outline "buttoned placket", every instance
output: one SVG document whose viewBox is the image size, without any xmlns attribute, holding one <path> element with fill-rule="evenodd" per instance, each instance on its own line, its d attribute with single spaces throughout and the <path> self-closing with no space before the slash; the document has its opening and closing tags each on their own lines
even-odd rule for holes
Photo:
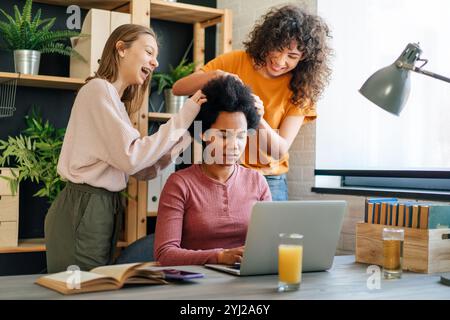
<svg viewBox="0 0 450 320">
<path fill-rule="evenodd" d="M 229 214 L 228 197 L 228 192 L 226 184 L 221 186 L 222 190 L 222 215 L 224 216 L 228 216 Z"/>
</svg>

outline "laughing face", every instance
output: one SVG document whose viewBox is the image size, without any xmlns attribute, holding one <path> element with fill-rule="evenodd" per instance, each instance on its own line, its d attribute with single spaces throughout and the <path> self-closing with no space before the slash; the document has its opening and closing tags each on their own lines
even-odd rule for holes
<svg viewBox="0 0 450 320">
<path fill-rule="evenodd" d="M 296 67 L 303 57 L 303 53 L 298 50 L 297 42 L 292 41 L 289 47 L 284 48 L 280 51 L 272 51 L 267 55 L 265 67 L 262 70 L 266 76 L 272 78 L 280 76 L 287 73 L 296 68 Z"/>
<path fill-rule="evenodd" d="M 142 85 L 145 81 L 159 65 L 157 60 L 158 48 L 156 41 L 151 35 L 144 34 L 141 35 L 132 43 L 130 47 L 119 51 L 121 58 L 120 66 L 124 81 L 130 85 Z"/>
</svg>

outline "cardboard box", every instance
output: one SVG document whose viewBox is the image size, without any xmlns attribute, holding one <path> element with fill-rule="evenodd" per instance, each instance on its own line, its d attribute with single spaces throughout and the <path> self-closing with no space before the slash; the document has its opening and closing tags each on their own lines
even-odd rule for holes
<svg viewBox="0 0 450 320">
<path fill-rule="evenodd" d="M 14 247 L 18 246 L 18 232 L 19 210 L 19 188 L 16 194 L 12 196 L 11 188 L 10 190 L 9 182 L 3 179 L 0 179 L 0 247 Z M 0 168 L 0 175 L 9 177 L 13 177 L 13 175 L 10 168 Z"/>
<path fill-rule="evenodd" d="M 0 221 L 0 247 L 17 247 L 18 245 L 18 223 L 14 221 Z"/>
</svg>

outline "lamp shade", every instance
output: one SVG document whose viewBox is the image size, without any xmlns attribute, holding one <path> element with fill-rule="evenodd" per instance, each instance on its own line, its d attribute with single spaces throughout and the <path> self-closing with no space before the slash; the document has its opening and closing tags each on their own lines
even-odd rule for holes
<svg viewBox="0 0 450 320">
<path fill-rule="evenodd" d="M 401 68 L 394 63 L 374 73 L 363 85 L 359 91 L 361 94 L 378 106 L 390 113 L 398 116 L 406 104 L 410 91 L 410 79 L 409 70 Z"/>
<path fill-rule="evenodd" d="M 409 96 L 410 90 L 410 70 L 414 70 L 414 63 L 420 58 L 421 50 L 418 44 L 414 43 L 409 43 L 401 54 L 394 63 L 374 73 L 363 85 L 359 91 L 361 94 L 378 106 L 390 113 L 398 116 L 404 107 Z"/>
</svg>

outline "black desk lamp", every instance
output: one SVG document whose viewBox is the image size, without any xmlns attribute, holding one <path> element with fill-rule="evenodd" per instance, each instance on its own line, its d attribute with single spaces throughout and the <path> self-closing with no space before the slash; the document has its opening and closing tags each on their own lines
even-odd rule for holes
<svg viewBox="0 0 450 320">
<path fill-rule="evenodd" d="M 359 92 L 368 99 L 383 109 L 393 114 L 398 116 L 404 107 L 408 98 L 410 90 L 410 70 L 419 73 L 441 80 L 445 81 L 450 83 L 450 78 L 449 78 L 421 69 L 429 60 L 419 58 L 422 51 L 417 43 L 409 43 L 398 59 L 391 65 L 377 71 L 364 83 Z M 417 60 L 424 63 L 418 67 L 414 65 Z"/>
</svg>

